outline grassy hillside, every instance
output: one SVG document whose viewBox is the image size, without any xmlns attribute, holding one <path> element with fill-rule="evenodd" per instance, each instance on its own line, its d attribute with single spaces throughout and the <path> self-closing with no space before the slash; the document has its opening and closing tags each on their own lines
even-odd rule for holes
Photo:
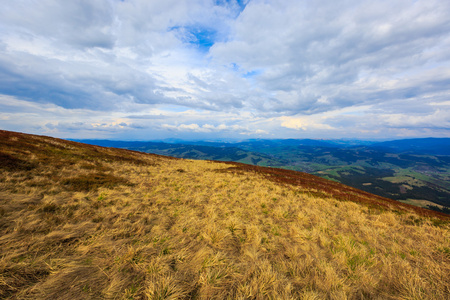
<svg viewBox="0 0 450 300">
<path fill-rule="evenodd" d="M 108 147 L 114 147 L 182 158 L 238 162 L 261 166 L 268 166 L 305 172 L 348 185 L 377 195 L 423 207 L 441 211 L 450 214 L 450 156 L 446 155 L 450 144 L 450 139 L 412 139 L 370 144 L 369 142 L 355 141 L 344 142 L 336 141 L 306 140 L 254 140 L 232 143 L 218 143 L 197 141 L 190 144 L 173 144 L 157 142 L 135 142 L 96 140 L 80 140 L 81 142 Z"/>
<path fill-rule="evenodd" d="M 430 153 L 445 153 L 445 150 L 439 148 L 432 150 L 418 142 L 415 148 L 396 148 L 389 152 L 390 148 L 378 146 L 356 147 L 347 147 L 295 146 L 259 147 L 261 155 L 272 155 L 273 160 L 277 160 L 281 163 L 275 166 L 303 171 L 340 182 L 381 196 L 400 201 L 411 200 L 419 201 L 426 200 L 433 205 L 450 208 L 450 156 L 440 155 L 430 155 Z M 450 139 L 437 139 L 430 145 L 448 144 Z M 402 141 L 394 141 L 389 143 L 380 143 L 376 145 L 394 145 L 398 144 L 403 145 Z M 396 153 L 397 150 L 407 150 L 410 152 Z M 245 150 L 257 150 L 250 147 Z M 429 139 L 422 139 L 429 142 Z M 425 156 L 426 151 L 430 152 Z M 413 152 L 414 149 L 419 152 Z"/>
<path fill-rule="evenodd" d="M 376 196 L 330 181 L 304 173 L 232 163 L 184 160 L 119 149 L 105 148 L 50 138 L 0 131 L 0 298 L 21 299 L 385 299 L 446 299 L 450 297 L 450 222 L 449 216 Z"/>
</svg>

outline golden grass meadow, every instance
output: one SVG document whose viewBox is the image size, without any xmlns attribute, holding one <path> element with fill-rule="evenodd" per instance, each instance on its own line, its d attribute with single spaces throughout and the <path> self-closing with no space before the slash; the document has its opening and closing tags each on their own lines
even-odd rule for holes
<svg viewBox="0 0 450 300">
<path fill-rule="evenodd" d="M 230 163 L 184 160 L 124 150 L 98 147 L 47 137 L 0 131 L 0 298 L 7 299 L 450 299 L 450 220 L 448 216 L 376 196 L 304 173 Z"/>
</svg>

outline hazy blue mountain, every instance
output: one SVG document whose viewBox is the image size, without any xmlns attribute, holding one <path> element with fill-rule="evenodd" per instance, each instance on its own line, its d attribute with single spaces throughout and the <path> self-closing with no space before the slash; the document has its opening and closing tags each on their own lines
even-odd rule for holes
<svg viewBox="0 0 450 300">
<path fill-rule="evenodd" d="M 405 152 L 409 152 L 418 154 L 441 155 L 450 155 L 450 138 L 424 138 L 420 139 L 410 139 L 389 141 L 385 142 L 377 143 L 371 146 L 373 148 L 398 153 Z"/>
</svg>

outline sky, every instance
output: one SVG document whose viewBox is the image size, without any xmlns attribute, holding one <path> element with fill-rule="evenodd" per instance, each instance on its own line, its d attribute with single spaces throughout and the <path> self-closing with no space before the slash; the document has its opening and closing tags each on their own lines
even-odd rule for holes
<svg viewBox="0 0 450 300">
<path fill-rule="evenodd" d="M 154 140 L 169 138 L 192 139 L 308 138 L 325 139 L 399 139 L 421 137 L 450 137 L 450 1 L 438 0 L 316 0 L 64 0 L 0 0 L 0 129 L 75 139 Z"/>
</svg>

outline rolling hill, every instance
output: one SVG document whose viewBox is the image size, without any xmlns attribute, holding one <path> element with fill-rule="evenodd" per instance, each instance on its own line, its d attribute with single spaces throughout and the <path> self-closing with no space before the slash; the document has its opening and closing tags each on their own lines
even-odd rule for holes
<svg viewBox="0 0 450 300">
<path fill-rule="evenodd" d="M 450 216 L 374 195 L 339 183 L 301 172 L 237 163 L 179 159 L 123 149 L 107 148 L 47 137 L 4 131 L 0 131 L 0 298 L 11 299 L 449 299 L 450 292 Z"/>
<path fill-rule="evenodd" d="M 269 166 L 305 172 L 338 182 L 381 196 L 411 204 L 444 212 L 450 213 L 450 157 L 447 153 L 450 148 L 450 139 L 442 138 L 427 138 L 392 141 L 379 143 L 363 141 L 315 140 L 308 139 L 298 140 L 293 139 L 283 140 L 251 140 L 231 143 L 199 141 L 194 142 L 176 141 L 170 143 L 154 142 L 130 142 L 95 140 L 81 140 L 81 142 L 109 147 L 116 147 L 182 158 L 197 159 L 207 159 L 221 161 L 233 161 L 262 166 Z"/>
</svg>

